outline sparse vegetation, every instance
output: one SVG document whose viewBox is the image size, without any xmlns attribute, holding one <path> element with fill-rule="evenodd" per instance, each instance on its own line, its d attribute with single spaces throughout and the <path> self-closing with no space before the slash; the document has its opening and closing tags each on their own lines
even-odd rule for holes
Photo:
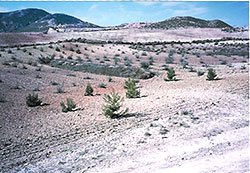
<svg viewBox="0 0 250 173">
<path fill-rule="evenodd" d="M 42 100 L 38 98 L 38 94 L 35 94 L 33 91 L 33 93 L 28 95 L 26 98 L 26 103 L 28 107 L 33 107 L 40 106 L 42 102 Z"/>
<path fill-rule="evenodd" d="M 175 70 L 173 68 L 169 68 L 167 71 L 167 75 L 165 79 L 165 81 L 176 81 L 175 75 L 176 77 Z"/>
<path fill-rule="evenodd" d="M 129 98 L 139 98 L 140 96 L 140 92 L 137 88 L 136 83 L 134 79 L 129 78 L 126 82 L 125 80 L 125 84 L 124 87 L 126 90 L 126 97 Z"/>
<path fill-rule="evenodd" d="M 85 94 L 83 95 L 88 96 L 93 96 L 93 90 L 94 92 L 93 88 L 90 83 L 88 83 L 85 90 Z"/>
<path fill-rule="evenodd" d="M 74 111 L 76 107 L 75 101 L 74 103 L 73 99 L 69 98 L 67 98 L 66 101 L 66 106 L 65 103 L 63 101 L 60 103 L 61 109 L 62 107 L 62 112 L 66 112 L 65 113 L 70 111 Z"/>
<path fill-rule="evenodd" d="M 216 80 L 217 78 L 216 79 L 217 75 L 214 69 L 210 68 L 208 70 L 207 76 L 207 80 L 211 81 L 212 80 Z"/>
<path fill-rule="evenodd" d="M 141 68 L 146 69 L 148 69 L 150 65 L 150 63 L 145 61 L 143 61 L 139 64 L 141 64 Z"/>
<path fill-rule="evenodd" d="M 105 94 L 103 98 L 105 103 L 102 110 L 104 115 L 107 117 L 112 118 L 110 119 L 117 118 L 125 116 L 128 111 L 128 108 L 124 109 L 126 110 L 120 111 L 120 110 L 122 106 L 121 101 L 122 103 L 123 99 L 122 97 L 118 95 L 118 93 L 113 92 L 109 95 Z"/>
</svg>

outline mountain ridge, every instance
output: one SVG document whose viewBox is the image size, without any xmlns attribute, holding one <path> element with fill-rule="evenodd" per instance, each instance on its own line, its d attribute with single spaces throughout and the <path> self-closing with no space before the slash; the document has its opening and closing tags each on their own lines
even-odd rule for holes
<svg viewBox="0 0 250 173">
<path fill-rule="evenodd" d="M 159 22 L 155 22 L 148 26 L 147 27 L 147 28 L 156 29 L 166 29 L 185 28 L 191 27 L 195 28 L 228 28 L 232 29 L 233 27 L 230 25 L 221 20 L 217 19 L 213 20 L 206 20 L 189 16 L 177 16 Z"/>
<path fill-rule="evenodd" d="M 0 13 L 0 32 L 48 32 L 49 28 L 56 29 L 60 28 L 65 29 L 71 29 L 76 28 L 80 29 L 89 28 L 104 28 L 102 27 L 86 21 L 83 21 L 77 18 L 66 14 L 60 13 L 56 13 L 52 14 L 42 9 L 34 8 L 26 8 L 28 9 L 19 10 L 8 12 Z M 162 21 L 156 22 L 144 22 L 126 23 L 118 25 L 119 26 L 105 27 L 107 28 L 130 29 L 128 28 L 149 29 L 167 29 L 190 28 L 216 28 L 225 29 L 223 28 L 233 29 L 233 27 L 223 21 L 218 19 L 212 20 L 206 20 L 189 16 L 177 16 Z"/>
<path fill-rule="evenodd" d="M 99 28 L 100 26 L 87 22 L 81 20 L 75 17 L 68 15 L 60 13 L 51 14 L 44 10 L 35 8 L 29 8 L 27 9 L 19 10 L 10 12 L 0 13 L 0 32 L 44 32 L 48 30 L 50 28 L 56 28 L 59 26 L 65 28 Z"/>
</svg>

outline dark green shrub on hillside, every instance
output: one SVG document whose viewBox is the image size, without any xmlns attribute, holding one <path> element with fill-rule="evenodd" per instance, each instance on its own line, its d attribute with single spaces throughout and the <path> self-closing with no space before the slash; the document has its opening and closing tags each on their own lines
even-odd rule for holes
<svg viewBox="0 0 250 173">
<path fill-rule="evenodd" d="M 77 49 L 76 52 L 77 54 L 81 54 L 81 53 L 80 49 Z"/>
<path fill-rule="evenodd" d="M 165 81 L 176 81 L 175 75 L 176 76 L 175 72 L 173 68 L 169 68 L 167 72 L 167 78 L 165 78 Z"/>
<path fill-rule="evenodd" d="M 107 117 L 111 118 L 111 119 L 115 118 L 119 118 L 120 117 L 125 116 L 128 111 L 128 109 L 127 107 L 124 111 L 120 111 L 120 110 L 122 106 L 121 101 L 122 103 L 123 99 L 122 97 L 118 95 L 119 94 L 114 92 L 109 95 L 105 94 L 103 98 L 105 102 L 105 106 L 104 104 L 102 110 L 104 115 Z"/>
<path fill-rule="evenodd" d="M 38 58 L 40 63 L 43 64 L 48 64 L 53 60 L 55 59 L 52 57 L 45 56 L 47 57 L 45 57 L 41 55 L 42 56 Z"/>
<path fill-rule="evenodd" d="M 72 100 L 74 99 L 68 98 L 67 98 L 66 102 L 66 106 L 65 103 L 62 101 L 60 104 L 60 105 L 62 108 L 62 112 L 65 112 L 74 111 L 74 110 L 76 107 L 76 105 L 74 101 Z"/>
<path fill-rule="evenodd" d="M 149 57 L 149 64 L 152 65 L 153 65 L 154 61 L 154 58 L 153 57 Z"/>
<path fill-rule="evenodd" d="M 208 69 L 207 80 L 211 81 L 212 80 L 216 80 L 217 75 L 214 69 L 210 68 Z"/>
<path fill-rule="evenodd" d="M 173 55 L 173 51 L 170 51 L 168 55 L 169 56 L 165 58 L 166 65 L 167 64 L 173 64 L 174 60 Z"/>
<path fill-rule="evenodd" d="M 83 95 L 88 96 L 93 96 L 93 91 L 94 91 L 91 85 L 92 84 L 87 84 L 87 86 L 85 90 L 85 94 Z"/>
<path fill-rule="evenodd" d="M 143 61 L 139 64 L 141 64 L 141 68 L 146 69 L 148 69 L 150 65 L 150 63 L 145 61 Z"/>
<path fill-rule="evenodd" d="M 126 97 L 129 98 L 139 98 L 140 96 L 140 91 L 138 90 L 137 89 L 136 83 L 134 79 L 129 78 L 126 82 L 125 80 L 125 84 L 124 87 L 126 90 Z"/>
<path fill-rule="evenodd" d="M 35 94 L 33 91 L 33 93 L 28 95 L 26 98 L 26 103 L 28 107 L 33 107 L 40 106 L 42 102 L 41 99 L 38 98 L 38 94 Z"/>
</svg>

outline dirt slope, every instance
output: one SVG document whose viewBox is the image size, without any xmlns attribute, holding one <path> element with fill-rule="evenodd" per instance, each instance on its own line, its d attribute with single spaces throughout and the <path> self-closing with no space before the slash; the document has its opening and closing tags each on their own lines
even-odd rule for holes
<svg viewBox="0 0 250 173">
<path fill-rule="evenodd" d="M 178 82 L 164 82 L 165 72 L 160 75 L 148 80 L 140 80 L 140 88 L 142 97 L 137 99 L 125 99 L 124 106 L 130 108 L 131 117 L 114 120 L 107 119 L 101 113 L 101 107 L 103 103 L 102 94 L 109 93 L 114 87 L 123 97 L 125 93 L 123 88 L 124 78 L 114 78 L 114 82 L 108 84 L 108 89 L 101 89 L 97 87 L 99 82 L 107 80 L 105 76 L 88 74 L 77 72 L 71 72 L 75 77 L 67 76 L 69 71 L 57 69 L 54 73 L 50 67 L 44 67 L 41 72 L 36 72 L 29 65 L 27 71 L 20 73 L 23 69 L 2 66 L 1 71 L 1 89 L 7 97 L 7 102 L 0 104 L 1 110 L 1 135 L 1 172 L 143 172 L 182 172 L 188 170 L 195 172 L 249 172 L 249 158 L 247 154 L 249 139 L 248 100 L 249 96 L 248 75 L 248 69 L 244 70 L 217 67 L 217 73 L 223 79 L 215 81 L 206 81 L 206 76 L 197 77 L 196 73 L 191 73 L 176 67 Z M 39 95 L 51 105 L 39 108 L 27 108 L 25 104 L 25 97 L 37 84 L 41 84 Z M 61 113 L 58 100 L 63 100 L 70 96 L 76 101 L 78 106 L 83 109 L 75 112 Z M 92 83 L 101 96 L 87 97 L 82 96 L 84 88 L 88 81 Z M 56 94 L 50 82 L 59 79 L 64 81 L 66 94 Z M 15 86 L 16 81 L 22 84 L 24 89 L 19 90 L 11 89 L 11 86 Z M 91 76 L 92 80 L 83 79 L 87 76 Z M 76 87 L 72 87 L 71 82 L 76 82 Z M 42 79 L 36 78 L 36 73 L 40 75 Z"/>
</svg>

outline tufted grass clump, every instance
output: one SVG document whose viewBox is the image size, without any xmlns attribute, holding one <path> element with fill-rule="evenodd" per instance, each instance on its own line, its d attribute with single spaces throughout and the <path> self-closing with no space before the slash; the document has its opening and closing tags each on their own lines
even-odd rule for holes
<svg viewBox="0 0 250 173">
<path fill-rule="evenodd" d="M 103 98 L 105 102 L 105 103 L 102 110 L 104 115 L 107 117 L 112 119 L 122 117 L 126 115 L 128 111 L 128 108 L 124 109 L 126 110 L 120 111 L 120 110 L 122 106 L 121 101 L 122 103 L 124 99 L 119 95 L 118 94 L 118 93 L 113 92 L 110 94 L 105 94 Z"/>
</svg>

